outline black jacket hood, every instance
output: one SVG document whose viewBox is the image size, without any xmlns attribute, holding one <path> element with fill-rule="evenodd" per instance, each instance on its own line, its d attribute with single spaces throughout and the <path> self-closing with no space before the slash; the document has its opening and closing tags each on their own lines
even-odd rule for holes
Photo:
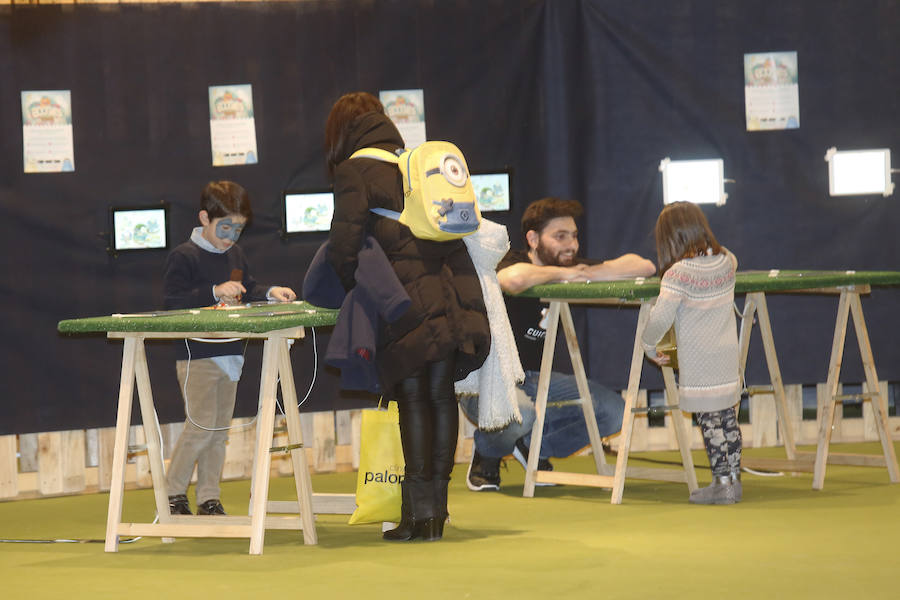
<svg viewBox="0 0 900 600">
<path fill-rule="evenodd" d="M 404 143 L 402 137 L 393 122 L 384 113 L 370 112 L 362 115 L 350 122 L 348 132 L 343 141 L 343 146 L 337 157 L 337 163 L 343 162 L 356 150 L 366 147 L 376 147 L 393 152 L 397 148 L 404 148 Z"/>
</svg>

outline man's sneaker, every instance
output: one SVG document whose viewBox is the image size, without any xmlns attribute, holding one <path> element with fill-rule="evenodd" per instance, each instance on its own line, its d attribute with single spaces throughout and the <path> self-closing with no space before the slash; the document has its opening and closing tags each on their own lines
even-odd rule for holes
<svg viewBox="0 0 900 600">
<path fill-rule="evenodd" d="M 466 480 L 468 488 L 472 491 L 499 491 L 500 487 L 500 479 L 499 470 L 501 459 L 481 456 L 474 447 L 472 457 L 468 470 Z"/>
<path fill-rule="evenodd" d="M 527 465 L 529 454 L 529 449 L 524 440 L 524 438 L 519 438 L 516 442 L 514 447 L 513 454 L 514 458 L 521 464 L 523 468 L 527 469 Z M 549 460 L 544 458 L 539 458 L 537 468 L 540 471 L 552 471 L 553 467 Z M 535 486 L 554 486 L 554 483 L 542 482 L 536 482 Z"/>
<path fill-rule="evenodd" d="M 191 515 L 187 495 L 181 494 L 168 497 L 170 514 L 175 515 Z"/>
<path fill-rule="evenodd" d="M 219 499 L 210 499 L 198 505 L 197 512 L 198 515 L 226 515 L 223 507 Z"/>
</svg>

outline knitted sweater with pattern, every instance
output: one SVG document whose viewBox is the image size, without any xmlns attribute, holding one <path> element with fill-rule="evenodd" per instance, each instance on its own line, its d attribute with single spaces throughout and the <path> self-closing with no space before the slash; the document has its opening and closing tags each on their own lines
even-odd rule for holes
<svg viewBox="0 0 900 600">
<path fill-rule="evenodd" d="M 651 312 L 642 336 L 643 349 L 650 358 L 656 357 L 656 345 L 674 323 L 679 367 L 679 392 L 681 409 L 690 412 L 708 412 L 722 410 L 738 403 L 741 387 L 739 372 L 737 328 L 733 304 L 737 258 L 726 249 L 722 254 L 683 259 L 668 269 L 662 278 L 660 294 Z"/>
</svg>

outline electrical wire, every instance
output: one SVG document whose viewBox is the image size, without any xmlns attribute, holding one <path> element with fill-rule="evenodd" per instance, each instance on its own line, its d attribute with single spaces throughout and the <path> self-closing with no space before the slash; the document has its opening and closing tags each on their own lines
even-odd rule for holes
<svg viewBox="0 0 900 600">
<path fill-rule="evenodd" d="M 185 409 L 185 413 L 189 422 L 199 429 L 207 431 L 226 431 L 234 429 L 241 429 L 249 427 L 255 424 L 258 414 L 250 421 L 246 423 L 238 425 L 231 425 L 224 427 L 206 427 L 197 423 L 190 414 L 189 407 L 187 389 L 187 385 L 190 375 L 190 369 L 192 358 L 190 347 L 187 339 L 184 340 L 188 356 L 185 376 L 182 389 Z M 197 338 L 190 338 L 196 341 L 201 341 L 205 343 L 222 343 L 228 341 L 235 341 L 239 338 L 231 338 L 224 340 L 213 340 Z M 245 341 L 242 353 L 242 358 L 245 354 L 249 340 Z"/>
<path fill-rule="evenodd" d="M 105 543 L 105 539 L 79 538 L 38 539 L 2 538 L 0 538 L 0 543 L 44 544 L 67 543 L 77 543 L 81 544 L 94 543 Z M 130 544 L 142 540 L 144 536 L 137 536 L 137 537 L 121 539 L 117 542 L 120 544 Z M 151 524 L 156 524 L 159 520 L 158 513 Z"/>
</svg>

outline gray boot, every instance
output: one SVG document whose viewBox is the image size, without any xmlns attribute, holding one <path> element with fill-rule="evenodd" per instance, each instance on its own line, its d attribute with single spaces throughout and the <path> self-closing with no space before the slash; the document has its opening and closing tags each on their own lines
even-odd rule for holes
<svg viewBox="0 0 900 600">
<path fill-rule="evenodd" d="M 714 505 L 726 505 L 736 503 L 735 494 L 736 486 L 733 484 L 731 475 L 725 475 L 723 476 L 715 476 L 712 482 L 709 486 L 695 490 L 690 495 L 689 502 L 695 504 Z"/>
<path fill-rule="evenodd" d="M 737 471 L 732 471 L 730 475 L 731 480 L 734 490 L 734 498 L 736 503 L 742 501 L 742 491 L 741 474 L 740 469 L 736 470 Z"/>
</svg>

